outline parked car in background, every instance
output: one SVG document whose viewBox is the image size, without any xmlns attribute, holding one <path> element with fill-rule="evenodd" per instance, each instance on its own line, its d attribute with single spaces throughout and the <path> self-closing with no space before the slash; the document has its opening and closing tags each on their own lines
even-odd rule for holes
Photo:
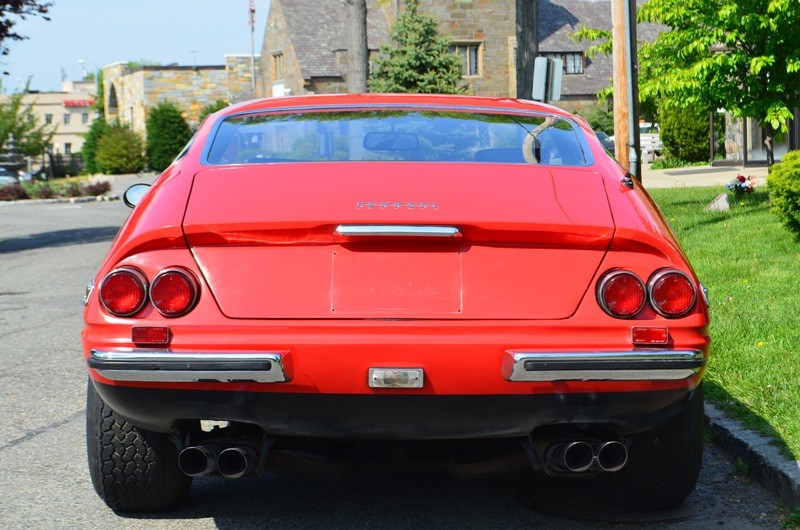
<svg viewBox="0 0 800 530">
<path fill-rule="evenodd" d="M 604 148 L 614 157 L 615 151 L 615 142 L 610 136 L 605 133 L 601 131 L 595 131 L 595 134 L 600 141 Z"/>
<path fill-rule="evenodd" d="M 0 186 L 3 186 L 20 183 L 18 179 L 12 172 L 5 168 L 0 167 Z"/>
<path fill-rule="evenodd" d="M 368 94 L 271 98 L 232 106 L 208 117 L 188 146 L 151 187 L 136 185 L 124 197 L 134 208 L 86 291 L 82 345 L 88 368 L 87 437 L 90 475 L 98 495 L 115 511 L 167 510 L 188 496 L 193 477 L 212 474 L 235 478 L 271 471 L 336 472 L 381 464 L 403 468 L 421 460 L 461 477 L 527 468 L 542 476 L 607 476 L 608 501 L 630 508 L 671 508 L 681 503 L 696 487 L 703 446 L 703 374 L 709 347 L 707 302 L 700 284 L 672 232 L 645 190 L 610 158 L 586 121 L 554 107 L 533 102 L 465 96 Z"/>
<path fill-rule="evenodd" d="M 640 142 L 642 157 L 645 160 L 652 161 L 663 153 L 663 144 L 660 138 L 660 130 L 657 124 L 646 122 L 640 122 Z"/>
</svg>

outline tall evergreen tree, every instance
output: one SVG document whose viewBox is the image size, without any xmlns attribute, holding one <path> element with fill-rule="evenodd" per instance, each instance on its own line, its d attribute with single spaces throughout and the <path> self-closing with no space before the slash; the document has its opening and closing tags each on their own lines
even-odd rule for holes
<svg viewBox="0 0 800 530">
<path fill-rule="evenodd" d="M 147 138 L 146 153 L 149 167 L 153 170 L 159 172 L 164 170 L 172 161 L 191 138 L 192 133 L 179 108 L 169 102 L 161 102 L 150 110 L 146 123 Z"/>
<path fill-rule="evenodd" d="M 382 45 L 381 56 L 375 59 L 375 67 L 369 79 L 369 89 L 373 92 L 428 93 L 464 93 L 468 88 L 461 84 L 462 72 L 461 59 L 450 51 L 451 43 L 447 37 L 439 34 L 437 23 L 433 18 L 420 13 L 418 9 L 418 0 L 409 0 L 391 29 L 391 45 Z"/>
</svg>

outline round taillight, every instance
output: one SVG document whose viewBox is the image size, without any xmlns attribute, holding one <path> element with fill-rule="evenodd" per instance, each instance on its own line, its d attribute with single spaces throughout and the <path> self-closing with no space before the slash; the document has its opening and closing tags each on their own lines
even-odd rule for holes
<svg viewBox="0 0 800 530">
<path fill-rule="evenodd" d="M 179 268 L 170 268 L 162 271 L 154 278 L 150 288 L 150 298 L 153 305 L 164 317 L 176 317 L 184 315 L 192 309 L 197 299 L 198 290 L 196 280 L 189 272 Z"/>
<path fill-rule="evenodd" d="M 147 301 L 147 284 L 145 276 L 136 269 L 126 267 L 113 270 L 103 280 L 99 290 L 100 301 L 107 311 L 116 316 L 123 317 L 131 316 L 140 311 Z"/>
<path fill-rule="evenodd" d="M 661 315 L 670 318 L 675 318 L 685 315 L 693 308 L 696 300 L 697 293 L 692 281 L 685 273 L 675 270 L 666 270 L 655 273 L 648 283 L 649 294 L 652 306 Z"/>
<path fill-rule="evenodd" d="M 597 294 L 598 302 L 605 311 L 612 316 L 619 318 L 630 318 L 636 315 L 644 307 L 646 300 L 646 290 L 644 284 L 635 274 L 625 271 L 612 271 L 604 276 L 598 285 Z"/>
</svg>

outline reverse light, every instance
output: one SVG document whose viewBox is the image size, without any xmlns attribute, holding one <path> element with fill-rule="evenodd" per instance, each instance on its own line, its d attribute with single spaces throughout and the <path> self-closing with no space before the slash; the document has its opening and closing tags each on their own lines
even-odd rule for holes
<svg viewBox="0 0 800 530">
<path fill-rule="evenodd" d="M 141 310 L 147 300 L 147 281 L 143 273 L 137 269 L 130 267 L 123 267 L 114 270 L 105 277 L 100 285 L 99 294 L 101 303 L 106 310 L 113 315 L 120 317 L 132 316 Z"/>
<path fill-rule="evenodd" d="M 683 272 L 670 269 L 655 272 L 648 282 L 648 290 L 651 303 L 656 312 L 665 317 L 674 318 L 683 316 L 693 308 L 697 297 L 697 292 L 691 279 Z"/>
<path fill-rule="evenodd" d="M 597 299 L 603 310 L 613 317 L 622 318 L 630 318 L 638 314 L 644 306 L 647 298 L 647 294 L 644 284 L 641 279 L 633 273 L 622 270 L 614 270 L 604 276 L 598 285 L 597 292 Z"/>
<path fill-rule="evenodd" d="M 197 300 L 198 290 L 198 285 L 192 274 L 181 268 L 176 267 L 163 270 L 154 278 L 150 288 L 150 298 L 154 307 L 165 317 L 177 317 L 188 313 L 194 306 Z"/>
</svg>

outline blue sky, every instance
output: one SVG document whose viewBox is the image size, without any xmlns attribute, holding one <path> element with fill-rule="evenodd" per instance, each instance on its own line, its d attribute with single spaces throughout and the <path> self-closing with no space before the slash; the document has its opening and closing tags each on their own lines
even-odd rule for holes
<svg viewBox="0 0 800 530">
<path fill-rule="evenodd" d="M 60 91 L 62 68 L 68 79 L 80 79 L 82 69 L 93 71 L 106 64 L 121 61 L 150 60 L 161 64 L 200 65 L 223 64 L 225 54 L 250 53 L 249 0 L 53 0 L 49 22 L 36 17 L 21 21 L 14 28 L 30 39 L 17 42 L 9 41 L 10 55 L 1 58 L 3 70 L 10 74 L 2 77 L 2 92 L 7 93 L 13 91 L 32 75 L 31 90 Z M 255 53 L 260 53 L 270 0 L 256 0 Z"/>
</svg>

